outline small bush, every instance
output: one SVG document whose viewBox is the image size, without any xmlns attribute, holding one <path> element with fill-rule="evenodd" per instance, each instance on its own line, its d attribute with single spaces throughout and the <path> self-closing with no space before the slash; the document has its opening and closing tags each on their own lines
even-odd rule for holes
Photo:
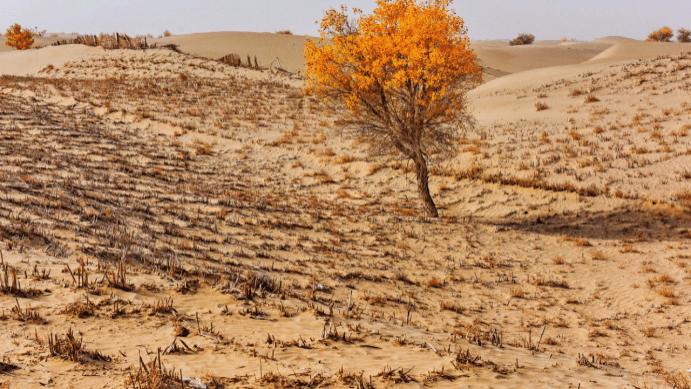
<svg viewBox="0 0 691 389">
<path fill-rule="evenodd" d="M 687 43 L 691 42 L 691 30 L 685 29 L 686 28 L 682 28 L 678 30 L 677 35 L 677 39 L 678 41 L 683 43 Z"/>
<path fill-rule="evenodd" d="M 647 41 L 658 42 L 670 42 L 673 36 L 673 30 L 669 27 L 663 27 L 649 34 Z"/>
<path fill-rule="evenodd" d="M 171 37 L 173 35 L 169 30 L 165 30 L 163 33 L 163 37 Z"/>
<path fill-rule="evenodd" d="M 5 35 L 6 42 L 4 43 L 8 46 L 13 47 L 18 50 L 24 50 L 29 49 L 33 45 L 34 41 L 34 33 L 30 29 L 26 28 L 22 28 L 22 26 L 17 23 L 15 23 L 6 30 Z"/>
<path fill-rule="evenodd" d="M 512 46 L 523 45 L 528 45 L 533 44 L 535 40 L 535 36 L 531 34 L 523 33 L 522 33 L 508 43 Z"/>
<path fill-rule="evenodd" d="M 545 103 L 541 101 L 537 101 L 535 104 L 536 111 L 543 111 L 549 109 L 549 106 Z"/>
<path fill-rule="evenodd" d="M 281 31 L 277 31 L 276 33 L 282 35 L 293 35 L 292 31 L 290 30 L 279 30 Z"/>
</svg>

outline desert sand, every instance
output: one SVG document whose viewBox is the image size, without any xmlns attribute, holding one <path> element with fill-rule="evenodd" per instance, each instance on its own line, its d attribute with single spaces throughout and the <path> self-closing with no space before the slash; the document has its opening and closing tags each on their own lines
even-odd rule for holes
<svg viewBox="0 0 691 389">
<path fill-rule="evenodd" d="M 613 36 L 590 42 L 541 42 L 529 47 L 510 47 L 499 41 L 473 43 L 487 80 L 468 95 L 477 126 L 466 134 L 457 157 L 433 168 L 432 187 L 443 217 L 430 221 L 418 207 L 413 174 L 408 163 L 366 155 L 357 139 L 339 130 L 340 112 L 302 91 L 302 36 L 221 32 L 168 37 L 159 42 L 177 44 L 182 53 L 166 50 L 105 50 L 71 45 L 0 54 L 0 172 L 0 356 L 0 387 L 129 387 L 161 370 L 151 361 L 159 361 L 170 380 L 183 379 L 187 387 L 215 387 L 664 388 L 689 382 L 691 349 L 691 45 L 653 44 Z M 293 73 L 236 68 L 215 61 L 228 53 L 256 56 L 265 68 L 278 57 L 281 67 Z"/>
</svg>

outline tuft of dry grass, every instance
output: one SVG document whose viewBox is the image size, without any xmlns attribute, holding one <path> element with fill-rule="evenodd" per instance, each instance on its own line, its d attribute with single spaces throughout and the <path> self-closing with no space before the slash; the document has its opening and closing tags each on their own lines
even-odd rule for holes
<svg viewBox="0 0 691 389">
<path fill-rule="evenodd" d="M 593 250 L 591 253 L 591 259 L 595 261 L 605 261 L 609 259 L 601 250 Z"/>
<path fill-rule="evenodd" d="M 151 361 L 146 364 L 140 356 L 139 367 L 136 372 L 130 372 L 123 386 L 127 389 L 176 389 L 186 387 L 181 372 L 177 373 L 172 369 L 167 369 L 162 362 L 160 353 Z"/>
<path fill-rule="evenodd" d="M 63 337 L 57 334 L 50 334 L 48 340 L 49 350 L 52 356 L 55 356 L 75 362 L 81 363 L 94 362 L 107 362 L 111 361 L 111 357 L 104 355 L 97 351 L 93 350 L 87 350 L 84 346 L 83 339 L 77 339 L 74 334 L 71 328 L 70 328 Z"/>
<path fill-rule="evenodd" d="M 588 94 L 585 99 L 584 102 L 587 104 L 593 103 L 600 102 L 600 99 L 595 96 L 591 94 Z"/>
<path fill-rule="evenodd" d="M 548 110 L 549 108 L 549 107 L 545 102 L 541 101 L 537 101 L 535 104 L 535 107 L 536 111 L 540 112 L 541 111 Z"/>
<path fill-rule="evenodd" d="M 523 288 L 519 286 L 515 286 L 517 287 L 513 287 L 510 291 L 510 296 L 513 298 L 523 299 L 526 298 L 527 294 Z"/>
<path fill-rule="evenodd" d="M 667 286 L 664 286 L 657 288 L 656 291 L 660 296 L 667 298 L 675 298 L 678 296 L 677 295 L 671 287 Z"/>
<path fill-rule="evenodd" d="M 552 258 L 552 263 L 556 265 L 563 265 L 567 262 L 566 261 L 563 256 L 559 255 Z"/>
</svg>

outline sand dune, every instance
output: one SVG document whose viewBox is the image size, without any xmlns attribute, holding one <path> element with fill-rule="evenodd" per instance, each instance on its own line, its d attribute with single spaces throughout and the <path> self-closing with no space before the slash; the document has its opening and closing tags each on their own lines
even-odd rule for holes
<svg viewBox="0 0 691 389">
<path fill-rule="evenodd" d="M 524 71 L 518 71 L 500 78 L 494 79 L 475 89 L 472 93 L 477 96 L 494 94 L 499 93 L 508 94 L 522 89 L 529 88 L 563 79 L 575 77 L 582 73 L 599 71 L 609 66 L 639 59 L 648 59 L 666 55 L 677 55 L 691 51 L 691 45 L 676 43 L 659 43 L 643 42 L 631 40 L 623 41 L 614 44 L 590 58 L 578 61 L 578 55 L 561 59 L 554 59 L 550 56 L 559 57 L 565 51 L 554 50 L 542 50 L 543 57 L 527 55 L 511 57 L 507 54 L 510 50 L 503 50 L 500 55 L 493 57 L 486 55 L 480 55 L 480 59 L 492 58 L 494 67 L 503 65 L 498 61 L 502 57 L 511 62 L 523 62 L 529 67 Z M 589 43 L 583 45 L 588 48 L 578 52 L 585 57 L 585 52 L 592 50 L 591 53 L 596 51 L 595 47 L 603 47 L 597 43 Z M 562 66 L 549 64 L 558 61 L 567 62 Z M 525 49 L 532 50 L 538 47 L 525 47 Z M 512 67 L 515 65 L 504 65 L 504 67 Z"/>
<path fill-rule="evenodd" d="M 537 68 L 581 63 L 594 57 L 610 46 L 606 43 L 575 43 L 568 45 L 561 45 L 557 43 L 548 43 L 525 46 L 517 46 L 499 45 L 495 43 L 478 42 L 472 45 L 483 65 L 491 68 L 498 69 L 507 73 L 514 73 Z"/>
<path fill-rule="evenodd" d="M 58 68 L 68 62 L 104 54 L 104 50 L 100 48 L 89 47 L 82 45 L 66 45 L 64 46 L 52 46 L 39 49 L 20 51 L 13 51 L 0 53 L 0 75 L 14 75 L 18 76 L 35 75 L 41 70 L 50 65 Z"/>
<path fill-rule="evenodd" d="M 592 41 L 596 42 L 603 43 L 608 43 L 613 44 L 625 42 L 641 42 L 638 40 L 621 36 L 607 36 L 603 37 L 597 38 Z"/>
<path fill-rule="evenodd" d="M 620 41 L 597 55 L 590 59 L 591 62 L 610 61 L 627 61 L 631 60 L 652 58 L 663 55 L 675 55 L 687 51 L 691 51 L 691 45 L 682 43 L 666 43 L 652 42 L 630 41 Z"/>
<path fill-rule="evenodd" d="M 273 63 L 291 72 L 301 71 L 304 67 L 304 44 L 307 39 L 314 39 L 306 36 L 290 35 L 267 33 L 240 32 L 211 32 L 181 35 L 158 39 L 153 41 L 162 44 L 177 44 L 180 50 L 186 53 L 212 59 L 217 59 L 232 53 L 240 55 L 244 59 L 247 55 L 256 56 L 261 66 L 267 67 Z"/>
<path fill-rule="evenodd" d="M 579 42 L 539 41 L 529 46 L 510 46 L 504 40 L 476 41 L 472 45 L 485 69 L 487 81 L 510 74 L 541 68 L 576 64 L 588 61 L 594 62 L 646 58 L 679 52 L 686 46 L 672 43 L 658 44 L 637 41 L 621 37 L 604 37 L 591 42 Z M 178 45 L 179 49 L 186 53 L 210 59 L 217 59 L 231 53 L 240 55 L 243 59 L 247 56 L 256 57 L 261 65 L 267 67 L 273 64 L 292 72 L 301 72 L 304 68 L 304 59 L 303 50 L 305 41 L 315 37 L 266 33 L 239 32 L 210 32 L 179 35 L 152 40 L 156 43 Z M 51 56 L 55 56 L 54 65 L 60 64 L 64 58 L 75 58 L 79 53 L 75 48 L 63 51 L 59 50 L 37 56 L 36 63 L 51 63 Z M 38 44 L 48 44 L 58 38 L 41 38 Z M 8 71 L 10 64 L 5 64 L 4 73 L 16 74 L 17 70 Z M 20 67 L 18 71 L 24 74 L 32 72 Z M 7 51 L 12 50 L 3 45 L 0 50 Z M 27 60 L 33 55 L 26 55 Z"/>
</svg>

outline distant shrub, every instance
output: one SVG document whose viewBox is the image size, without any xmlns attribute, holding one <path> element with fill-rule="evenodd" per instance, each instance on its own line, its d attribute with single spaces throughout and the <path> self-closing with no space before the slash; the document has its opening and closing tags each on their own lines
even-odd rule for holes
<svg viewBox="0 0 691 389">
<path fill-rule="evenodd" d="M 34 42 L 33 33 L 30 29 L 26 28 L 22 28 L 22 26 L 17 23 L 15 23 L 7 29 L 4 35 L 6 40 L 5 44 L 18 50 L 24 50 L 28 49 L 32 46 Z"/>
<path fill-rule="evenodd" d="M 546 103 L 541 101 L 537 101 L 535 104 L 536 111 L 543 111 L 549 109 L 549 107 Z"/>
<path fill-rule="evenodd" d="M 523 45 L 529 45 L 535 42 L 535 36 L 531 34 L 523 33 L 522 33 L 508 43 L 512 46 Z"/>
<path fill-rule="evenodd" d="M 293 35 L 292 31 L 288 30 L 281 30 L 276 32 L 277 34 L 286 35 Z"/>
<path fill-rule="evenodd" d="M 164 38 L 165 37 L 169 37 L 173 35 L 169 30 L 165 30 L 163 33 Z"/>
<path fill-rule="evenodd" d="M 677 33 L 677 39 L 678 41 L 683 43 L 687 43 L 691 42 L 691 30 L 686 29 L 684 28 L 680 28 Z"/>
<path fill-rule="evenodd" d="M 670 42 L 673 36 L 673 30 L 669 27 L 663 27 L 658 30 L 651 32 L 648 37 L 646 41 L 659 42 Z"/>
</svg>

